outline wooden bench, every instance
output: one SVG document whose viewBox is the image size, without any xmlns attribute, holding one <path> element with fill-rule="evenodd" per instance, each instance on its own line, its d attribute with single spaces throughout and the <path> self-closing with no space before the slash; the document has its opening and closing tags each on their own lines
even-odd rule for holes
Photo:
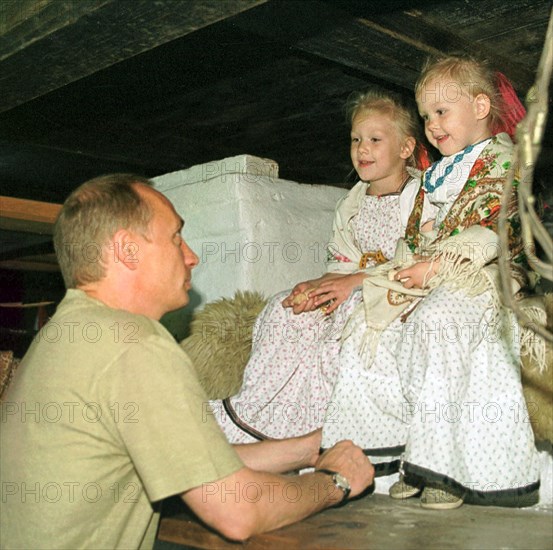
<svg viewBox="0 0 553 550">
<path fill-rule="evenodd" d="M 437 512 L 422 509 L 419 505 L 419 500 L 394 501 L 386 495 L 373 494 L 351 502 L 340 508 L 329 509 L 293 525 L 253 537 L 244 543 L 230 542 L 202 524 L 189 512 L 184 509 L 172 516 L 162 518 L 158 534 L 158 540 L 191 548 L 210 549 L 303 549 L 348 549 L 395 548 L 409 549 L 478 548 L 550 548 L 553 543 L 553 534 L 551 530 L 552 513 L 527 509 L 488 507 L 466 505 L 456 510 Z"/>
</svg>

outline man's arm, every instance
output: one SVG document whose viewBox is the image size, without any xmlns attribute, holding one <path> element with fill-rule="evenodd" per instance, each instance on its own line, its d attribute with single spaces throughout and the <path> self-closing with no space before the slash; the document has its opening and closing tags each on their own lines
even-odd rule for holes
<svg viewBox="0 0 553 550">
<path fill-rule="evenodd" d="M 186 504 L 207 524 L 222 533 L 225 537 L 235 540 L 244 540 L 254 535 L 290 524 L 305 518 L 327 507 L 340 503 L 344 496 L 343 491 L 335 486 L 328 474 L 317 471 L 299 476 L 284 476 L 258 471 L 245 467 L 231 475 L 212 483 L 207 483 L 183 493 L 182 497 Z M 351 486 L 351 496 L 357 496 L 372 483 L 374 476 L 374 469 L 360 448 L 349 441 L 342 441 L 324 453 L 315 464 L 316 469 L 323 468 L 338 472 L 348 479 Z"/>
<path fill-rule="evenodd" d="M 234 448 L 246 466 L 254 470 L 276 473 L 283 473 L 314 466 L 319 457 L 322 430 L 320 429 L 303 436 L 280 440 L 268 440 L 256 443 L 234 445 Z"/>
</svg>

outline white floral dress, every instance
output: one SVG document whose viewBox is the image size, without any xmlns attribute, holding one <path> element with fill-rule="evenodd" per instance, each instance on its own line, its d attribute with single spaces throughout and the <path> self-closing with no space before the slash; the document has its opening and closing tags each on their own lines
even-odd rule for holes
<svg viewBox="0 0 553 550">
<path fill-rule="evenodd" d="M 342 330 L 354 309 L 362 300 L 362 292 L 360 287 L 328 317 L 319 310 L 295 315 L 290 308 L 282 307 L 281 302 L 290 292 L 286 291 L 273 296 L 257 320 L 254 329 L 251 356 L 245 370 L 242 388 L 238 394 L 226 400 L 211 401 L 213 412 L 231 443 L 242 443 L 267 438 L 280 439 L 304 434 L 322 426 L 340 366 L 339 355 Z M 380 250 L 388 259 L 393 257 L 397 240 L 404 232 L 400 214 L 399 194 L 383 196 L 364 195 L 359 212 L 351 220 L 350 228 L 361 253 Z"/>
<path fill-rule="evenodd" d="M 443 284 L 418 301 L 409 314 L 396 319 L 382 332 L 373 362 L 366 362 L 362 352 L 362 333 L 356 330 L 343 343 L 340 359 L 341 368 L 323 430 L 322 448 L 328 448 L 341 439 L 350 439 L 362 447 L 376 466 L 377 475 L 397 472 L 401 462 L 406 473 L 421 478 L 422 483 L 441 483 L 465 492 L 465 502 L 517 506 L 526 505 L 539 486 L 539 456 L 535 448 L 529 413 L 522 390 L 520 370 L 519 327 L 515 319 L 505 308 L 500 306 L 493 287 L 477 295 L 471 295 L 465 289 Z M 469 183 L 457 187 L 471 208 L 468 213 L 476 212 L 477 198 L 500 195 L 511 157 L 512 143 L 503 144 L 499 135 L 463 169 L 462 180 Z M 489 224 L 496 219 L 493 209 L 483 209 L 484 221 Z M 447 219 L 462 219 L 454 204 Z"/>
</svg>

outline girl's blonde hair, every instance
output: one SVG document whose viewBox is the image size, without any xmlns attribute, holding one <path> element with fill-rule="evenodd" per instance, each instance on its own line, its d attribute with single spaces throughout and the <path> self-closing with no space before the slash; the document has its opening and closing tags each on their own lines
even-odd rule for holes
<svg viewBox="0 0 553 550">
<path fill-rule="evenodd" d="M 437 90 L 428 87 L 433 80 L 450 80 L 459 85 L 458 93 L 466 93 L 469 97 L 474 98 L 481 94 L 488 96 L 490 103 L 489 126 L 493 128 L 501 126 L 505 108 L 501 94 L 497 86 L 496 73 L 485 63 L 469 56 L 453 55 L 449 56 L 427 59 L 415 86 L 415 96 L 418 101 L 423 94 L 437 94 Z M 450 95 L 457 92 L 451 90 Z"/>
<path fill-rule="evenodd" d="M 388 116 L 394 123 L 398 131 L 402 138 L 413 137 L 416 141 L 416 145 L 413 153 L 407 160 L 408 165 L 417 167 L 418 161 L 421 157 L 421 153 L 420 149 L 424 147 L 421 142 L 421 130 L 419 120 L 414 108 L 410 107 L 402 97 L 402 96 L 393 92 L 384 91 L 377 89 L 370 89 L 363 92 L 354 92 L 350 97 L 346 105 L 346 110 L 348 121 L 351 125 L 358 114 L 364 112 L 376 112 L 380 114 Z"/>
</svg>

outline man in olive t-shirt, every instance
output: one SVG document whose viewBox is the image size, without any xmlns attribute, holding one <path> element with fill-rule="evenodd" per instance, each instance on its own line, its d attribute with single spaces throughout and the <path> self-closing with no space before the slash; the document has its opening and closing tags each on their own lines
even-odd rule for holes
<svg viewBox="0 0 553 550">
<path fill-rule="evenodd" d="M 318 457 L 319 432 L 300 438 L 231 447 L 210 414 L 207 401 L 186 355 L 158 321 L 164 313 L 187 305 L 192 271 L 199 260 L 180 235 L 184 223 L 166 198 L 150 187 L 150 182 L 138 176 L 117 174 L 93 179 L 75 190 L 65 203 L 55 226 L 54 245 L 68 291 L 53 318 L 38 334 L 22 362 L 2 404 L 0 471 L 2 485 L 0 547 L 5 548 L 152 548 L 158 521 L 150 504 L 177 493 L 203 521 L 231 539 L 243 540 L 252 535 L 288 524 L 362 492 L 372 481 L 374 470 L 360 449 L 349 442 L 342 442 Z M 300 476 L 282 476 L 277 473 L 312 465 L 316 471 Z M 287 497 L 291 483 L 298 498 L 293 502 Z"/>
</svg>

